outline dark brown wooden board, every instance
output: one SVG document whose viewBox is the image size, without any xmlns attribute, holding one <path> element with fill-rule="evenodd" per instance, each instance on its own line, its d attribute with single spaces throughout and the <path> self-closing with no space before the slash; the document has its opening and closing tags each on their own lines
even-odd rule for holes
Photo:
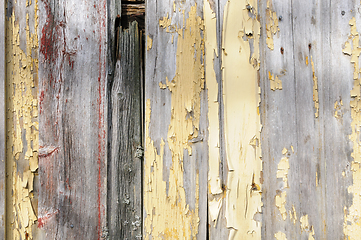
<svg viewBox="0 0 361 240">
<path fill-rule="evenodd" d="M 132 22 L 127 29 L 118 28 L 118 38 L 117 42 L 118 52 L 114 76 L 111 86 L 111 117 L 109 124 L 111 157 L 109 161 L 108 178 L 108 213 L 109 235 L 110 239 L 142 239 L 142 162 L 143 158 L 141 117 L 142 119 L 141 108 L 142 101 L 141 92 L 141 60 L 142 56 L 141 49 L 141 37 L 137 22 Z"/>
</svg>

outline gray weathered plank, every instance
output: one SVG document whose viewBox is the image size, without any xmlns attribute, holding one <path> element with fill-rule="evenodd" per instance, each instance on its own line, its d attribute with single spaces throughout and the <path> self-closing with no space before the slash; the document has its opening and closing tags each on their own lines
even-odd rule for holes
<svg viewBox="0 0 361 240">
<path fill-rule="evenodd" d="M 144 239 L 153 238 L 189 239 L 196 236 L 200 239 L 205 239 L 207 230 L 207 150 L 206 95 L 203 89 L 202 47 L 201 24 L 203 1 L 161 1 L 153 2 L 149 0 L 146 4 L 146 35 L 147 45 L 145 71 L 145 96 L 146 106 L 144 178 Z"/>
<path fill-rule="evenodd" d="M 291 206 L 299 201 L 292 203 L 287 197 L 291 195 L 290 191 L 297 193 L 298 189 L 290 188 L 286 185 L 291 185 L 291 180 L 296 179 L 293 172 L 285 167 L 288 172 L 288 184 L 284 182 L 282 177 L 278 178 L 277 175 L 278 166 L 282 158 L 290 163 L 291 167 L 297 164 L 295 153 L 293 153 L 291 146 L 297 151 L 296 115 L 295 80 L 293 53 L 292 2 L 272 0 L 271 4 L 264 2 L 260 5 L 260 11 L 262 28 L 260 44 L 261 54 L 261 68 L 260 72 L 261 80 L 261 116 L 263 128 L 261 141 L 262 149 L 263 171 L 263 187 L 262 191 L 263 197 L 262 239 L 272 239 L 276 233 L 280 232 L 287 233 L 293 233 L 292 237 L 287 234 L 287 239 L 298 239 L 299 230 L 299 226 L 295 226 L 289 218 L 283 220 L 281 212 L 276 205 L 276 195 L 282 196 L 282 192 L 286 192 L 286 216 L 289 216 L 289 210 Z M 273 40 L 273 47 L 268 47 L 267 40 L 267 31 L 271 31 L 272 25 L 279 29 L 276 34 L 270 33 Z M 282 89 L 276 89 L 271 84 L 270 73 L 275 80 L 276 76 L 282 81 Z M 278 27 L 273 18 L 273 11 L 277 15 L 275 20 L 278 21 Z M 284 148 L 288 149 L 288 153 L 282 154 Z"/>
<path fill-rule="evenodd" d="M 5 128 L 5 1 L 1 0 L 0 3 L 0 11 L 1 15 L 0 22 L 0 35 L 2 36 L 0 39 L 0 99 L 0 238 L 5 238 L 5 133 L 6 135 Z"/>
<path fill-rule="evenodd" d="M 40 188 L 38 224 L 44 239 L 75 239 L 80 237 L 86 239 L 95 239 L 106 238 L 108 234 L 106 222 L 107 207 L 106 203 L 107 181 L 108 101 L 107 69 L 108 49 L 108 22 L 107 1 L 88 2 L 84 1 L 52 1 L 44 0 L 39 2 L 39 63 L 39 111 L 40 121 L 39 136 L 40 140 L 39 159 Z"/>
<path fill-rule="evenodd" d="M 108 178 L 108 213 L 109 235 L 110 239 L 142 239 L 142 155 L 141 100 L 141 60 L 142 56 L 141 49 L 140 33 L 138 29 L 138 23 L 135 21 L 129 24 L 129 28 L 125 29 L 119 28 L 118 47 L 118 59 L 116 63 L 115 74 L 111 87 L 111 120 L 111 125 L 109 129 L 111 133 L 111 156 L 109 161 Z"/>
</svg>

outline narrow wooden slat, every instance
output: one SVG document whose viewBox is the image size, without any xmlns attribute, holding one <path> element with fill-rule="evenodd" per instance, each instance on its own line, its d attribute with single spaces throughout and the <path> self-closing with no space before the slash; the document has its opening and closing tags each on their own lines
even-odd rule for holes
<svg viewBox="0 0 361 240">
<path fill-rule="evenodd" d="M 296 110 L 296 92 L 294 66 L 294 53 L 293 49 L 294 41 L 292 23 L 292 3 L 283 1 L 274 0 L 265 2 L 260 5 L 260 11 L 262 27 L 260 46 L 261 52 L 261 69 L 260 71 L 262 92 L 261 97 L 262 141 L 263 179 L 264 183 L 262 191 L 263 200 L 262 233 L 262 239 L 272 239 L 279 235 L 286 234 L 287 239 L 297 239 L 300 232 L 299 220 L 295 219 L 296 225 L 290 217 L 294 206 L 298 206 L 299 201 L 293 201 L 293 196 L 298 196 L 298 189 L 292 184 L 297 184 L 297 171 L 290 171 L 295 169 L 297 165 L 297 143 L 296 121 L 297 117 Z M 281 80 L 281 85 L 276 83 L 276 79 Z M 291 165 L 291 170 L 287 164 Z M 297 215 L 299 218 L 299 211 Z"/>
<path fill-rule="evenodd" d="M 42 230 L 42 239 L 99 239 L 108 237 L 107 221 L 107 179 L 108 105 L 108 36 L 107 1 L 88 2 L 82 1 L 53 2 L 45 0 L 39 2 L 39 43 L 39 109 L 40 120 L 39 135 L 40 140 L 39 159 L 40 189 L 38 227 Z"/>
<path fill-rule="evenodd" d="M 145 92 L 146 106 L 144 178 L 144 238 L 190 239 L 195 237 L 205 240 L 207 232 L 207 144 L 206 97 L 203 84 L 203 42 L 201 33 L 202 25 L 202 1 L 171 2 L 165 1 L 148 1 L 146 5 L 146 35 Z"/>
<path fill-rule="evenodd" d="M 5 164 L 5 133 L 6 135 L 5 126 L 5 83 L 5 24 L 5 1 L 1 0 L 0 3 L 0 11 L 1 15 L 0 22 L 0 35 L 2 36 L 0 39 L 0 99 L 0 238 L 5 238 L 5 175 L 6 171 Z"/>
<path fill-rule="evenodd" d="M 111 155 L 108 173 L 108 205 L 109 235 L 110 239 L 142 239 L 142 158 L 143 152 L 142 148 L 141 117 L 141 69 L 140 60 L 142 56 L 140 49 L 140 39 L 137 21 L 129 24 L 129 29 L 119 29 L 118 47 L 119 47 L 114 79 L 111 88 L 111 124 L 110 128 L 111 134 Z"/>
</svg>

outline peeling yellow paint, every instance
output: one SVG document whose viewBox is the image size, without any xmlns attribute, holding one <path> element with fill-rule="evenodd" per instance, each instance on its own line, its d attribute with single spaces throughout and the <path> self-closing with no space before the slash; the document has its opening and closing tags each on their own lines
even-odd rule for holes
<svg viewBox="0 0 361 240">
<path fill-rule="evenodd" d="M 306 56 L 305 60 L 307 67 L 309 63 L 308 56 Z"/>
<path fill-rule="evenodd" d="M 198 232 L 199 218 L 198 214 L 199 196 L 198 172 L 196 178 L 196 200 L 195 209 L 191 210 L 186 201 L 186 193 L 184 187 L 183 162 L 184 151 L 187 150 L 190 156 L 192 153 L 192 144 L 191 140 L 198 137 L 200 110 L 200 94 L 204 86 L 204 68 L 202 61 L 204 46 L 203 40 L 201 34 L 203 27 L 203 20 L 196 14 L 197 5 L 191 7 L 188 19 L 184 20 L 183 28 L 172 27 L 183 34 L 178 36 L 177 47 L 176 71 L 175 76 L 170 82 L 166 80 L 167 87 L 171 93 L 172 98 L 171 103 L 171 118 L 168 130 L 167 142 L 161 140 L 159 154 L 149 133 L 149 128 L 151 109 L 151 104 L 148 98 L 146 108 L 145 167 L 144 184 L 144 205 L 146 212 L 144 237 L 155 239 L 195 239 Z M 169 186 L 167 189 L 167 182 L 163 180 L 163 160 L 164 148 L 168 145 L 172 157 L 172 165 L 169 172 Z M 171 21 L 167 16 L 159 21 L 159 26 L 166 29 L 169 32 Z"/>
<path fill-rule="evenodd" d="M 32 53 L 38 51 L 38 39 L 37 35 L 38 29 L 38 9 L 37 0 L 34 3 L 28 2 L 23 6 L 34 4 L 34 25 L 30 23 L 28 11 L 26 14 L 26 24 L 25 29 L 20 29 L 17 18 L 22 16 L 16 16 L 14 11 L 10 17 L 6 19 L 6 90 L 7 141 L 6 147 L 7 155 L 7 173 L 9 177 L 7 181 L 7 198 L 6 207 L 7 211 L 6 222 L 6 239 L 33 239 L 33 226 L 37 220 L 36 212 L 37 206 L 33 205 L 35 201 L 34 197 L 33 186 L 34 177 L 38 168 L 38 134 L 37 83 L 38 59 L 32 57 Z M 25 36 L 26 41 L 24 50 L 20 46 L 20 36 Z M 33 25 L 34 29 L 29 27 Z"/>
<path fill-rule="evenodd" d="M 315 234 L 313 226 L 310 226 L 308 218 L 308 215 L 303 215 L 302 217 L 301 215 L 300 222 L 301 226 L 301 230 L 309 233 L 308 240 L 314 240 L 314 234 Z"/>
<path fill-rule="evenodd" d="M 293 223 L 295 225 L 297 221 L 297 215 L 296 210 L 294 204 L 292 207 L 292 210 L 289 211 L 290 219 Z"/>
<path fill-rule="evenodd" d="M 224 17 L 222 52 L 224 114 L 225 124 L 225 140 L 228 169 L 226 200 L 226 214 L 227 226 L 230 230 L 229 239 L 261 239 L 261 223 L 254 219 L 254 214 L 262 212 L 261 190 L 262 186 L 260 181 L 262 168 L 260 137 L 261 125 L 258 110 L 260 99 L 260 89 L 258 85 L 260 23 L 257 19 L 257 0 L 231 0 L 226 3 Z"/>
<path fill-rule="evenodd" d="M 221 180 L 219 176 L 219 166 L 220 162 L 219 145 L 219 115 L 218 92 L 218 85 L 215 72 L 213 67 L 214 65 L 214 57 L 217 53 L 216 18 L 215 14 L 212 10 L 209 2 L 205 0 L 203 12 L 204 18 L 205 42 L 205 75 L 207 79 L 208 101 L 208 119 L 209 123 L 208 128 L 209 137 L 208 144 L 209 154 L 208 152 L 209 160 L 209 169 L 208 178 L 210 189 L 210 193 L 214 195 L 222 193 L 221 184 Z M 218 200 L 222 202 L 222 198 Z"/>
<path fill-rule="evenodd" d="M 150 38 L 148 34 L 147 36 L 147 51 L 148 51 L 152 48 L 153 40 L 151 37 Z"/>
<path fill-rule="evenodd" d="M 351 28 L 351 32 L 345 44 L 344 53 L 351 56 L 350 62 L 354 65 L 353 77 L 354 81 L 353 84 L 353 88 L 350 93 L 351 97 L 350 105 L 351 107 L 351 120 L 352 118 L 351 126 L 352 132 L 349 137 L 353 144 L 353 152 L 350 154 L 353 159 L 351 172 L 352 170 L 353 185 L 348 187 L 348 191 L 353 197 L 352 205 L 347 210 L 345 206 L 344 233 L 347 238 L 351 240 L 358 239 L 361 235 L 360 213 L 361 203 L 361 170 L 359 165 L 361 162 L 361 153 L 360 136 L 361 116 L 360 112 L 361 108 L 360 79 L 359 74 L 360 70 L 359 65 L 359 57 L 361 50 L 359 43 L 359 34 L 356 28 L 356 20 L 354 16 L 349 22 Z"/>
<path fill-rule="evenodd" d="M 288 171 L 290 167 L 289 162 L 289 158 L 287 157 L 283 157 L 280 161 L 278 165 L 277 176 L 277 178 L 282 178 L 282 179 L 284 183 L 284 188 L 287 188 L 288 186 Z"/>
<path fill-rule="evenodd" d="M 334 106 L 335 114 L 334 112 L 334 117 L 337 119 L 341 119 L 343 117 L 342 108 L 343 104 L 341 99 L 340 102 L 336 101 L 335 100 Z"/>
<path fill-rule="evenodd" d="M 286 234 L 282 232 L 278 232 L 273 236 L 278 240 L 287 240 L 286 235 Z"/>
<path fill-rule="evenodd" d="M 287 212 L 285 207 L 286 203 L 286 195 L 287 195 L 285 191 L 284 191 L 279 194 L 276 195 L 275 200 L 275 204 L 276 206 L 279 210 L 281 214 L 283 220 L 285 221 L 287 217 Z"/>
<path fill-rule="evenodd" d="M 278 75 L 275 75 L 275 76 L 269 72 L 269 74 L 270 86 L 271 90 L 275 91 L 276 90 L 282 90 L 282 81 L 280 80 Z"/>
<path fill-rule="evenodd" d="M 318 79 L 315 74 L 315 69 L 313 59 L 311 55 L 311 63 L 313 75 L 313 97 L 314 105 L 316 110 L 315 115 L 316 118 L 318 118 L 319 114 L 319 105 L 318 88 Z"/>
<path fill-rule="evenodd" d="M 280 31 L 280 30 L 278 26 L 278 19 L 277 15 L 275 11 L 273 11 L 272 1 L 268 0 L 267 2 L 266 15 L 266 32 L 267 36 L 266 43 L 269 49 L 274 50 L 274 46 L 273 37 L 276 33 Z"/>
</svg>

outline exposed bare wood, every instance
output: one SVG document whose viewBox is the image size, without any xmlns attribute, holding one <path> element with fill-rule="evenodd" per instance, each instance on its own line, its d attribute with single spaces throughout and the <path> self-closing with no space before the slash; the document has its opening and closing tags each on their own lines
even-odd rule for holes
<svg viewBox="0 0 361 240">
<path fill-rule="evenodd" d="M 114 28 L 114 25 L 109 26 L 107 1 L 88 2 L 78 1 L 55 2 L 44 0 L 39 2 L 39 37 L 41 45 L 39 51 L 39 78 L 40 148 L 50 149 L 43 156 L 39 157 L 39 166 L 40 180 L 39 219 L 38 226 L 42 231 L 44 239 L 74 239 L 78 238 L 91 239 L 107 238 L 108 234 L 107 221 L 107 189 L 108 95 L 108 74 L 110 73 L 108 63 L 108 27 Z"/>
<path fill-rule="evenodd" d="M 143 158 L 141 116 L 141 60 L 142 56 L 141 49 L 141 40 L 137 22 L 130 23 L 129 29 L 123 30 L 120 26 L 118 41 L 118 59 L 116 63 L 115 74 L 111 88 L 111 111 L 112 111 L 110 123 L 111 139 L 111 156 L 109 164 L 108 177 L 108 212 L 109 234 L 110 239 L 142 239 L 142 164 Z"/>
</svg>

